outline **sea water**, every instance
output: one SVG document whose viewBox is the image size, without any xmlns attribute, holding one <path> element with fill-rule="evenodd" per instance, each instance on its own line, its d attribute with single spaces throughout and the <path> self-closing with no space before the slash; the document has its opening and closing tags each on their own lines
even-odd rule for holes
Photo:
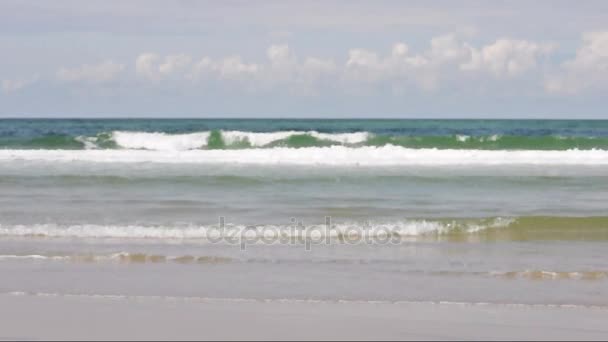
<svg viewBox="0 0 608 342">
<path fill-rule="evenodd" d="M 247 299 L 406 301 L 607 306 L 608 294 L 608 121 L 482 120 L 0 120 L 0 292 L 69 295 L 146 296 Z"/>
</svg>

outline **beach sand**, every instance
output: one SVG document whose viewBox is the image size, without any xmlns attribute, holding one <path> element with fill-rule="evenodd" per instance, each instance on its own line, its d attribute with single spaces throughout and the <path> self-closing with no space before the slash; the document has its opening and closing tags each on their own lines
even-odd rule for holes
<svg viewBox="0 0 608 342">
<path fill-rule="evenodd" d="M 147 298 L 117 298 L 74 296 L 56 296 L 0 295 L 0 340 L 67 339 L 117 339 L 224 340 L 365 339 L 451 340 L 456 339 L 536 339 L 567 340 L 571 339 L 604 340 L 608 338 L 607 308 L 445 304 L 421 303 L 397 303 L 317 302 L 277 301 L 267 302 L 224 300 L 202 300 Z"/>
</svg>

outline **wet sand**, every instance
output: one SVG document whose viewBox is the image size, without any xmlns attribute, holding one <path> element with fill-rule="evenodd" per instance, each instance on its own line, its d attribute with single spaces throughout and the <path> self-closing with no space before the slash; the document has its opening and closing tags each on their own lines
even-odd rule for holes
<svg viewBox="0 0 608 342">
<path fill-rule="evenodd" d="M 477 339 L 506 340 L 510 339 L 559 340 L 581 339 L 590 340 L 604 340 L 608 338 L 608 309 L 601 308 L 534 306 L 473 305 L 453 304 L 409 303 L 392 304 L 384 303 L 300 302 L 268 302 L 217 300 L 196 300 L 149 298 L 59 297 L 0 295 L 0 340 L 30 340 L 43 339 L 62 340 L 93 339 L 212 340 L 241 340 L 362 339 L 450 340 L 457 339 Z"/>
</svg>

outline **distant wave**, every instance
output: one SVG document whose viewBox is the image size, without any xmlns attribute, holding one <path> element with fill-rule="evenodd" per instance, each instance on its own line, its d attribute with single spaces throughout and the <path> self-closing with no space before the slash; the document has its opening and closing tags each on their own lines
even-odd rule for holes
<svg viewBox="0 0 608 342">
<path fill-rule="evenodd" d="M 106 133 L 101 133 L 91 137 L 85 136 L 50 135 L 46 136 L 26 139 L 6 138 L 0 140 L 0 148 L 11 149 L 122 149 L 168 151 L 181 151 L 203 149 L 232 149 L 255 148 L 288 147 L 298 148 L 305 147 L 316 147 L 336 145 L 354 146 L 359 144 L 364 145 L 371 135 L 366 132 L 342 133 L 322 133 L 314 131 L 283 131 L 263 133 L 236 131 L 208 131 L 195 133 L 171 134 L 160 132 L 142 132 L 115 131 Z"/>
<path fill-rule="evenodd" d="M 165 151 L 179 151 L 217 149 L 249 149 L 282 147 L 287 148 L 296 148 L 342 146 L 354 148 L 367 147 L 398 146 L 411 149 L 447 149 L 470 150 L 554 150 L 559 151 L 575 149 L 582 150 L 608 150 L 608 137 L 560 136 L 551 135 L 543 136 L 524 136 L 506 135 L 472 136 L 466 135 L 412 136 L 408 135 L 396 136 L 374 134 L 369 132 L 325 133 L 314 131 L 291 131 L 257 132 L 212 130 L 192 133 L 172 134 L 161 132 L 116 131 L 100 133 L 94 136 L 48 135 L 30 138 L 0 137 L 0 149 L 19 149 L 23 150 L 34 149 L 63 150 L 109 149 Z"/>
</svg>

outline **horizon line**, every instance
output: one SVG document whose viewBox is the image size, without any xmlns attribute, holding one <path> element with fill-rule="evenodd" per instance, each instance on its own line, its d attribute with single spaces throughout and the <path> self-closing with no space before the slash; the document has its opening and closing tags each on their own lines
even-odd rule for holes
<svg viewBox="0 0 608 342">
<path fill-rule="evenodd" d="M 604 118 L 594 118 L 590 117 L 576 118 L 528 117 L 496 118 L 488 117 L 272 117 L 268 116 L 248 117 L 219 117 L 215 116 L 205 117 L 170 117 L 162 116 L 158 117 L 144 116 L 91 116 L 87 117 L 75 116 L 23 116 L 19 117 L 15 116 L 0 116 L 0 120 L 493 120 L 497 121 L 520 120 L 575 121 L 579 120 L 594 121 L 603 121 L 608 120 L 608 117 Z"/>
</svg>

